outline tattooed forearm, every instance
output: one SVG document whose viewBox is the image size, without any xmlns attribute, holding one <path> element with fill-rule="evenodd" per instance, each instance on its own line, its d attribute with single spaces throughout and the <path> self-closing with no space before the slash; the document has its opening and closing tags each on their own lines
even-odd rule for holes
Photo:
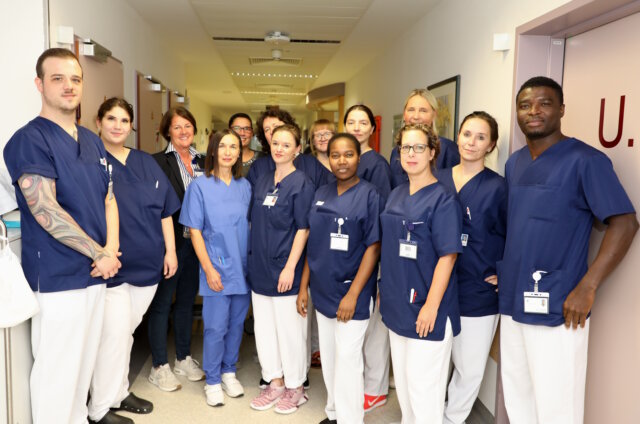
<svg viewBox="0 0 640 424">
<path fill-rule="evenodd" d="M 22 193 L 34 218 L 50 235 L 63 244 L 91 258 L 95 261 L 110 254 L 86 234 L 76 222 L 59 204 L 56 199 L 55 180 L 35 174 L 25 174 L 19 178 L 19 185 Z"/>
</svg>

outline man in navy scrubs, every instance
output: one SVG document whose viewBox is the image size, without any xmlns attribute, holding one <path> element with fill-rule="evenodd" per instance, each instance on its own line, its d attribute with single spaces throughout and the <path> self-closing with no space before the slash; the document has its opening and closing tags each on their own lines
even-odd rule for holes
<svg viewBox="0 0 640 424">
<path fill-rule="evenodd" d="M 14 185 L 21 216 L 22 238 L 22 264 L 26 277 L 38 300 L 41 311 L 32 319 L 32 349 L 34 360 L 30 383 L 33 423 L 87 423 L 86 401 L 101 334 L 105 294 L 105 281 L 117 274 L 120 264 L 117 256 L 118 244 L 118 220 L 117 205 L 109 184 L 110 178 L 105 150 L 100 138 L 87 129 L 76 125 L 76 111 L 82 96 L 83 74 L 77 58 L 69 50 L 54 48 L 45 51 L 37 61 L 35 84 L 42 97 L 42 108 L 39 116 L 17 131 L 5 147 L 4 157 Z"/>
<path fill-rule="evenodd" d="M 583 423 L 589 323 L 589 317 L 598 287 L 624 257 L 638 228 L 634 209 L 615 173 L 611 162 L 605 154 L 581 141 L 561 134 L 561 125 L 564 109 L 562 88 L 553 80 L 545 77 L 535 77 L 524 83 L 516 97 L 518 123 L 526 138 L 527 146 L 514 153 L 507 162 L 505 175 L 508 186 L 508 214 L 506 246 L 503 261 L 498 263 L 499 298 L 501 318 L 501 347 L 502 375 L 505 402 L 510 421 L 514 423 L 576 424 Z M 588 245 L 594 218 L 608 225 L 597 255 L 591 266 L 587 266 Z"/>
</svg>

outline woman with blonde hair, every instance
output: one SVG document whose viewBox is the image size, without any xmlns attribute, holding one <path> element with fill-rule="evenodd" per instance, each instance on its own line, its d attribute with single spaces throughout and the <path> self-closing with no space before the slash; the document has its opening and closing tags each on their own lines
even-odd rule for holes
<svg viewBox="0 0 640 424">
<path fill-rule="evenodd" d="M 330 121 L 326 119 L 319 119 L 313 123 L 309 130 L 309 143 L 312 155 L 316 157 L 321 164 L 330 171 L 330 167 L 327 149 L 329 141 L 335 132 L 335 125 Z"/>
</svg>

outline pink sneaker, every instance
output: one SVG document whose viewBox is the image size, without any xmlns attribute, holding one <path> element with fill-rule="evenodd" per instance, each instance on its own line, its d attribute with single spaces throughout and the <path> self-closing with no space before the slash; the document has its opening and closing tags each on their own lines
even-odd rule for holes
<svg viewBox="0 0 640 424">
<path fill-rule="evenodd" d="M 255 410 L 261 410 L 259 411 L 270 409 L 274 405 L 282 398 L 285 391 L 284 386 L 276 387 L 272 385 L 268 385 L 266 388 L 261 391 L 260 395 L 253 399 L 251 403 L 250 402 L 250 407 Z"/>
<path fill-rule="evenodd" d="M 307 402 L 308 398 L 304 391 L 303 387 L 300 387 L 296 389 L 285 389 L 284 394 L 277 404 L 275 410 L 275 412 L 282 414 L 290 414 L 296 411 L 298 407 Z"/>
</svg>

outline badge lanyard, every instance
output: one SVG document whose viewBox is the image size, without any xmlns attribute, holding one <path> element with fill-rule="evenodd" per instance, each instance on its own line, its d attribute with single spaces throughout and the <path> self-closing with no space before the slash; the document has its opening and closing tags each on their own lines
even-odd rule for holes
<svg viewBox="0 0 640 424">
<path fill-rule="evenodd" d="M 466 247 L 468 243 L 469 238 L 469 234 L 462 233 L 461 236 L 461 243 L 463 247 Z M 470 209 L 467 205 L 466 210 L 466 214 L 468 217 L 470 223 L 471 221 L 471 216 Z"/>
<path fill-rule="evenodd" d="M 415 226 L 419 224 L 423 224 L 423 222 L 408 222 L 403 220 L 403 225 L 407 231 L 406 241 L 405 239 L 400 239 L 399 244 L 399 256 L 404 258 L 416 260 L 417 258 L 417 251 L 418 247 L 417 242 L 411 240 L 411 233 L 415 228 Z"/>
<path fill-rule="evenodd" d="M 278 197 L 278 191 L 280 187 L 280 183 L 277 183 L 273 192 L 268 194 L 265 198 L 263 202 L 263 206 L 267 206 L 270 208 L 276 204 Z"/>
<path fill-rule="evenodd" d="M 543 314 L 549 314 L 549 292 L 539 292 L 539 283 L 542 278 L 542 275 L 547 273 L 546 271 L 536 270 L 532 275 L 534 282 L 534 292 L 524 292 L 524 313 Z"/>
<path fill-rule="evenodd" d="M 348 251 L 349 235 L 345 234 L 342 234 L 341 227 L 345 223 L 345 219 L 341 218 L 333 219 L 338 224 L 338 228 L 337 233 L 330 233 L 330 249 L 333 250 L 344 251 Z"/>
</svg>

